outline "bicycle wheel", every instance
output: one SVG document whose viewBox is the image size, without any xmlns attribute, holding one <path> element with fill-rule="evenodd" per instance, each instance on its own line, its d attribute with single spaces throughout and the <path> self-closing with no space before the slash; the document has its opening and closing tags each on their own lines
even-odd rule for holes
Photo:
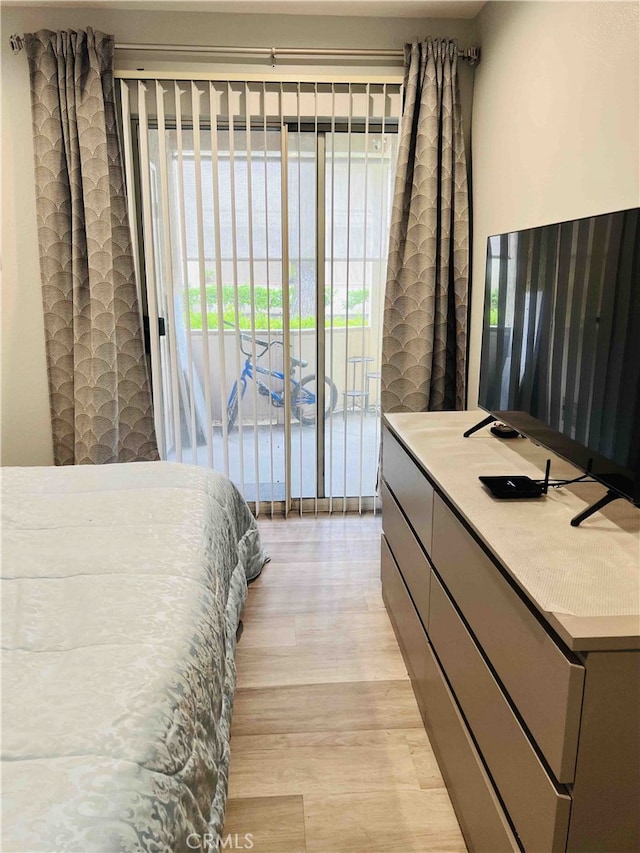
<svg viewBox="0 0 640 853">
<path fill-rule="evenodd" d="M 227 427 L 229 432 L 233 430 L 237 421 L 239 406 L 238 388 L 237 384 L 232 391 L 230 399 L 227 406 Z"/>
<path fill-rule="evenodd" d="M 292 398 L 291 407 L 293 415 L 302 425 L 311 426 L 316 423 L 317 415 L 317 377 L 313 375 L 308 375 L 292 388 Z M 338 390 L 332 380 L 325 376 L 324 381 L 325 385 L 324 396 L 325 410 L 324 414 L 327 418 L 335 408 L 338 400 Z"/>
</svg>

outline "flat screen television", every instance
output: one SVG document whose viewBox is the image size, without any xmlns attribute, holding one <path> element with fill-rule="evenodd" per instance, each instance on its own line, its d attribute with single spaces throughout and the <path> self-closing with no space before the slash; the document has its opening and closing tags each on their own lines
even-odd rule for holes
<svg viewBox="0 0 640 853">
<path fill-rule="evenodd" d="M 640 506 L 640 209 L 636 208 L 493 236 L 488 239 L 479 404 L 492 415 L 592 475 L 616 494 Z"/>
</svg>

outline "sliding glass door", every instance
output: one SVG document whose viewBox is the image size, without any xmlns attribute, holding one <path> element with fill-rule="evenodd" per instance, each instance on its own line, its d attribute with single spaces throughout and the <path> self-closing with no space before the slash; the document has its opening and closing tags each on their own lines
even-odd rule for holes
<svg viewBox="0 0 640 853">
<path fill-rule="evenodd" d="M 379 382 L 382 300 L 400 87 L 387 85 L 231 83 L 184 81 L 122 81 L 121 92 L 125 126 L 133 129 L 124 146 L 129 178 L 136 189 L 140 268 L 146 287 L 156 420 L 163 458 L 212 467 L 227 473 L 257 510 L 367 508 L 373 503 L 379 434 Z"/>
<path fill-rule="evenodd" d="M 335 378 L 341 390 L 342 419 L 335 423 L 327 438 L 324 457 L 324 488 L 332 506 L 336 498 L 357 496 L 359 508 L 363 499 L 375 494 L 380 434 L 380 370 L 383 304 L 391 201 L 396 153 L 396 134 L 373 128 L 370 122 L 328 132 L 324 138 L 324 235 L 325 257 L 323 275 L 326 295 L 324 313 L 324 347 L 327 369 Z"/>
</svg>

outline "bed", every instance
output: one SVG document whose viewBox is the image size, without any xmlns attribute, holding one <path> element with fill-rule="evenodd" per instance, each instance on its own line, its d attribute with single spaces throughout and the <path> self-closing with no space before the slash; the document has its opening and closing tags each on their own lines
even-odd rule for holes
<svg viewBox="0 0 640 853">
<path fill-rule="evenodd" d="M 73 851 L 111 853 L 213 849 L 223 826 L 229 756 L 229 730 L 235 683 L 235 641 L 248 581 L 260 572 L 264 559 L 255 519 L 230 480 L 207 469 L 161 462 L 97 466 L 2 469 L 3 514 L 2 595 L 3 624 L 3 851 Z"/>
</svg>

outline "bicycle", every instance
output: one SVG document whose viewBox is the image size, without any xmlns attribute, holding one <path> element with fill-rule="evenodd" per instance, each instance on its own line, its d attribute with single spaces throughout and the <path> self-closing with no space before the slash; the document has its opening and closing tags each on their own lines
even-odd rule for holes
<svg viewBox="0 0 640 853">
<path fill-rule="evenodd" d="M 280 392 L 274 390 L 259 378 L 258 373 L 284 383 L 285 379 L 284 373 L 263 366 L 257 363 L 274 345 L 284 345 L 281 341 L 276 340 L 269 342 L 240 332 L 240 350 L 246 357 L 240 379 L 234 381 L 227 403 L 227 424 L 229 432 L 233 429 L 237 421 L 240 403 L 246 392 L 248 379 L 253 379 L 260 395 L 270 397 L 270 403 L 275 408 L 282 408 L 285 404 L 284 390 Z M 304 426 L 312 426 L 316 423 L 317 413 L 317 378 L 315 374 L 309 374 L 298 381 L 293 374 L 299 368 L 308 366 L 308 361 L 290 356 L 291 373 L 290 378 L 290 406 L 293 416 Z M 338 390 L 335 384 L 329 377 L 325 376 L 325 418 L 335 410 L 338 400 Z M 256 352 L 255 363 L 252 351 L 247 351 L 243 346 L 243 341 L 253 342 L 262 351 Z M 239 383 L 241 387 L 240 396 L 238 393 Z"/>
</svg>

